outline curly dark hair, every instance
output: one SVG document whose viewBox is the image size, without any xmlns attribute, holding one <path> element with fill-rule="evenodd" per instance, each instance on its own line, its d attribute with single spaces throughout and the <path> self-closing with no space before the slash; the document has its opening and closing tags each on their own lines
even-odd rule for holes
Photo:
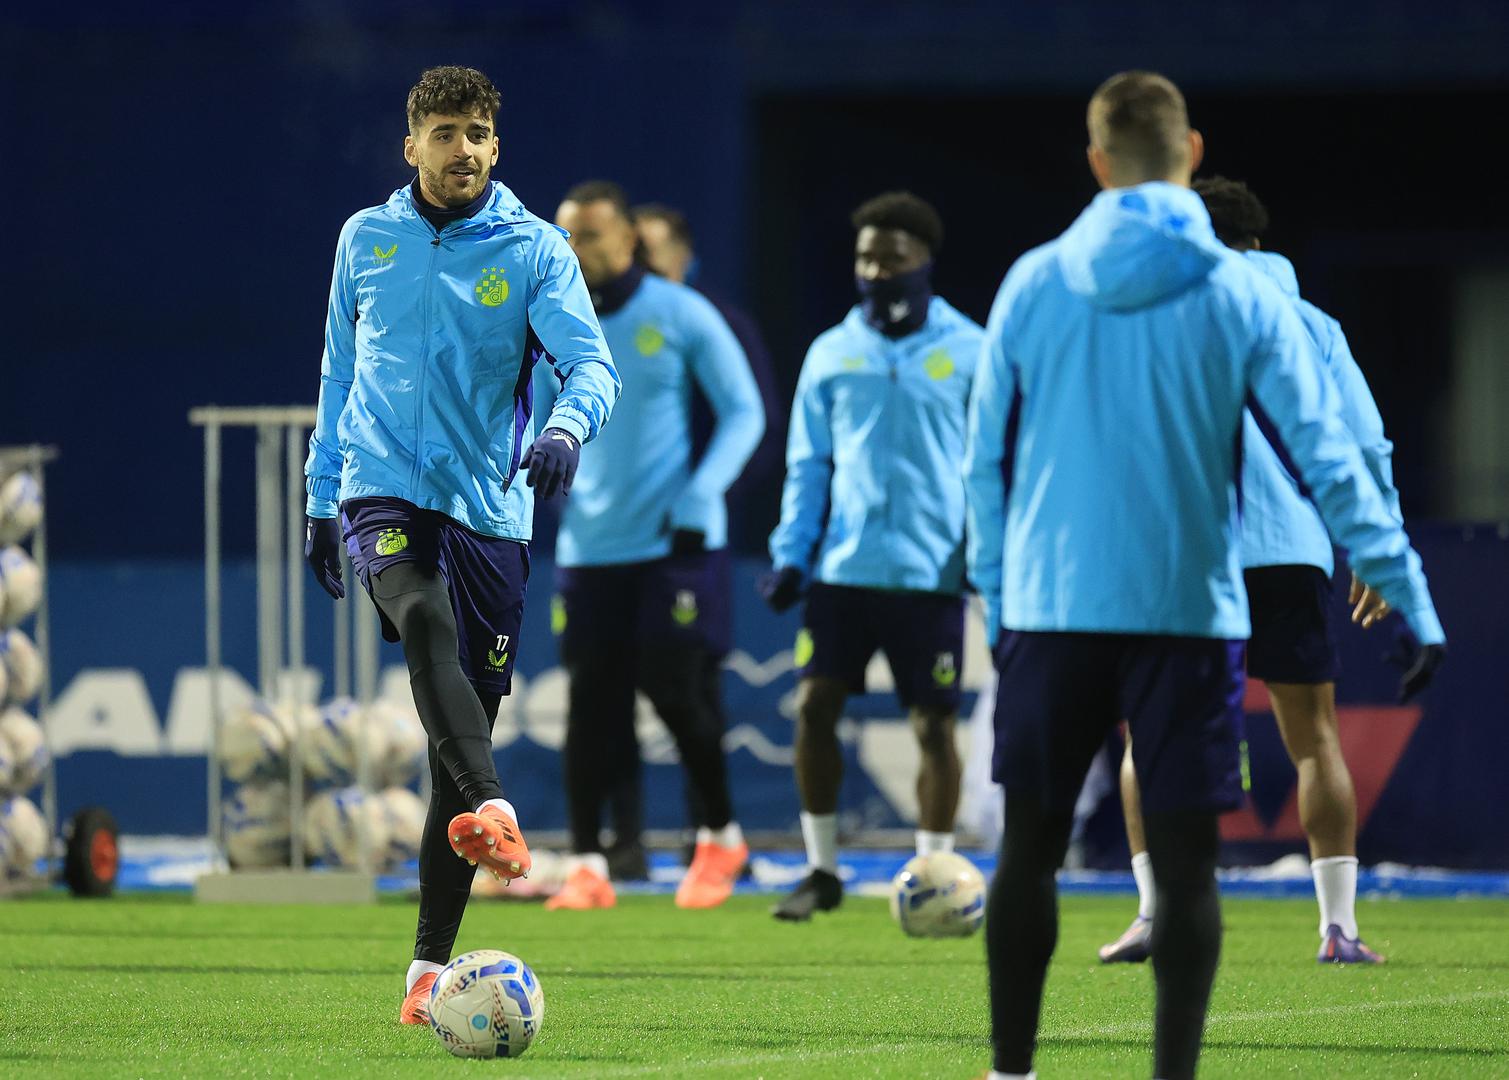
<svg viewBox="0 0 1509 1080">
<path fill-rule="evenodd" d="M 682 212 L 665 204 L 655 203 L 644 203 L 632 208 L 632 217 L 636 223 L 648 220 L 658 220 L 665 223 L 672 238 L 689 250 L 694 247 L 694 237 L 688 221 Z"/>
<path fill-rule="evenodd" d="M 434 113 L 445 115 L 481 116 L 494 123 L 501 101 L 499 93 L 488 77 L 476 69 L 459 66 L 439 66 L 425 70 L 407 96 L 407 116 L 411 131 L 417 131 L 425 116 Z"/>
<path fill-rule="evenodd" d="M 898 229 L 911 235 L 926 245 L 932 255 L 936 256 L 941 247 L 943 239 L 943 225 L 937 210 L 925 200 L 907 191 L 894 191 L 875 196 L 862 204 L 851 214 L 851 223 L 856 231 L 868 226 L 884 229 Z"/>
<path fill-rule="evenodd" d="M 1191 187 L 1203 200 L 1218 238 L 1227 246 L 1240 250 L 1254 249 L 1269 226 L 1269 215 L 1264 205 L 1245 183 L 1219 176 L 1196 180 Z"/>
<path fill-rule="evenodd" d="M 575 202 L 582 205 L 600 201 L 606 201 L 612 204 L 616 212 L 626 220 L 632 221 L 633 217 L 627 196 L 623 188 L 615 182 L 607 180 L 588 180 L 577 184 L 567 191 L 561 202 Z"/>
</svg>

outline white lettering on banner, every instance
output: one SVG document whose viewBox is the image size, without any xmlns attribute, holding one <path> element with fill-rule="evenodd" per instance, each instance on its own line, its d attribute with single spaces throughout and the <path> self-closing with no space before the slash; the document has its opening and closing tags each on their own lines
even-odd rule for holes
<svg viewBox="0 0 1509 1080">
<path fill-rule="evenodd" d="M 47 714 L 47 736 L 54 755 L 62 756 L 77 750 L 110 750 L 123 755 L 152 756 L 162 753 L 162 733 L 145 682 L 139 671 L 132 669 L 87 669 L 78 675 L 58 697 Z"/>
<path fill-rule="evenodd" d="M 206 754 L 210 744 L 210 676 L 207 668 L 187 668 L 180 671 L 175 679 L 169 705 L 163 753 L 177 755 L 191 755 Z M 221 672 L 220 698 L 223 715 L 228 716 L 250 704 L 256 697 L 255 691 L 239 673 L 223 668 Z"/>
</svg>

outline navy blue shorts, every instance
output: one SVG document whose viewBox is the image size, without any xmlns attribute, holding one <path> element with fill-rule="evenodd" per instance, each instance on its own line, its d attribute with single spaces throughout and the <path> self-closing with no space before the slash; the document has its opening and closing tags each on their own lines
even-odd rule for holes
<svg viewBox="0 0 1509 1080">
<path fill-rule="evenodd" d="M 1330 611 L 1333 598 L 1332 579 L 1317 567 L 1305 565 L 1284 565 L 1247 569 L 1244 574 L 1253 632 L 1247 649 L 1247 672 L 1250 677 L 1270 682 L 1294 684 L 1320 684 L 1336 681 L 1340 665 L 1332 632 Z"/>
<path fill-rule="evenodd" d="M 910 591 L 872 589 L 814 583 L 809 590 L 795 654 L 799 677 L 831 678 L 845 683 L 851 693 L 865 693 L 865 672 L 876 650 L 884 650 L 902 706 L 958 711 L 960 699 L 960 678 L 964 636 L 964 602 L 961 596 Z"/>
<path fill-rule="evenodd" d="M 701 649 L 720 659 L 731 646 L 731 568 L 727 551 L 719 550 L 636 563 L 556 569 L 556 593 L 552 608 L 552 629 L 559 637 L 563 661 L 570 662 L 584 650 L 612 649 L 623 652 L 645 641 Z"/>
<path fill-rule="evenodd" d="M 1047 814 L 1070 816 L 1092 760 L 1111 730 L 1124 718 L 1129 721 L 1143 808 L 1148 813 L 1191 811 L 1217 813 L 1237 808 L 1243 800 L 1239 758 L 1244 688 L 1243 642 L 1189 637 L 1113 634 L 1018 632 L 1004 630 L 995 655 L 1000 676 L 995 715 L 994 778 L 1004 786 L 1007 798 L 1036 797 Z"/>
<path fill-rule="evenodd" d="M 398 498 L 377 497 L 350 500 L 340 505 L 343 530 L 351 560 L 370 597 L 372 577 L 397 562 L 415 562 L 425 569 L 437 568 L 447 583 L 457 624 L 460 666 L 476 687 L 508 695 L 518 650 L 530 561 L 527 544 L 475 533 L 441 512 L 423 509 Z M 384 638 L 392 643 L 400 640 L 397 630 L 379 608 Z"/>
</svg>

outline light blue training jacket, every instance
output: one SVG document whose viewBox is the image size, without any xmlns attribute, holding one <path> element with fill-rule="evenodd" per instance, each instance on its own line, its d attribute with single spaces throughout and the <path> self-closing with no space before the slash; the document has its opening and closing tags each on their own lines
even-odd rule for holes
<svg viewBox="0 0 1509 1080">
<path fill-rule="evenodd" d="M 1241 527 L 1242 563 L 1244 568 L 1284 565 L 1314 565 L 1329 575 L 1334 571 L 1333 545 L 1319 514 L 1250 411 L 1244 415 L 1242 488 L 1243 504 Z M 1392 444 L 1385 436 L 1381 415 L 1338 322 L 1302 298 L 1292 263 L 1280 254 L 1248 250 L 1242 256 L 1278 286 L 1294 303 L 1340 396 L 1342 419 L 1358 443 L 1364 460 L 1395 520 L 1403 522 L 1392 476 Z"/>
<path fill-rule="evenodd" d="M 601 316 L 602 327 L 625 388 L 613 422 L 591 446 L 584 448 L 557 538 L 556 561 L 564 567 L 622 564 L 660 559 L 669 553 L 674 528 L 702 532 L 707 549 L 722 549 L 727 543 L 726 491 L 738 477 L 764 432 L 764 412 L 757 386 L 741 346 L 715 307 L 696 290 L 647 273 L 623 307 Z M 694 383 L 710 404 L 716 422 L 703 454 L 693 468 L 690 395 Z M 546 371 L 540 381 L 548 385 L 554 378 Z"/>
<path fill-rule="evenodd" d="M 516 477 L 519 460 L 535 436 L 530 371 L 545 347 L 566 384 L 544 426 L 559 427 L 586 443 L 598 435 L 613 409 L 620 383 L 575 257 L 561 231 L 528 212 L 504 185 L 493 181 L 491 198 L 476 215 L 446 225 L 438 234 L 414 206 L 409 187 L 397 189 L 385 204 L 355 213 L 340 232 L 331 287 L 316 423 L 305 465 L 308 515 L 334 518 L 340 501 L 368 496 L 391 496 L 443 513 L 476 532 L 525 542 L 532 536 L 533 492 Z"/>
<path fill-rule="evenodd" d="M 1251 632 L 1241 573 L 1237 487 L 1239 434 L 1248 393 L 1265 412 L 1356 572 L 1404 616 L 1422 644 L 1445 640 L 1418 560 L 1341 418 L 1338 395 L 1291 300 L 1246 260 L 1217 241 L 1200 197 L 1182 186 L 1158 182 L 1102 192 L 1061 237 L 1021 257 L 1006 276 L 991 312 L 971 404 L 967 465 L 970 575 L 987 603 L 991 630 L 1135 633 L 1242 639 Z"/>
<path fill-rule="evenodd" d="M 983 334 L 982 328 L 939 297 L 933 297 L 923 327 L 900 339 L 889 338 L 867 324 L 859 306 L 811 344 L 800 375 L 790 422 L 781 518 L 769 541 L 774 567 L 793 567 L 823 583 L 870 588 L 958 594 L 964 573 L 964 488 L 962 472 L 967 407 Z"/>
</svg>

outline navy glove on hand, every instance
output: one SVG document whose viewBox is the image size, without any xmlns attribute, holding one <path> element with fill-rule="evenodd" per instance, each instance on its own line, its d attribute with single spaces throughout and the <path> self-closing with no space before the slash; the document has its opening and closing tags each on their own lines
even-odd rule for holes
<svg viewBox="0 0 1509 1080">
<path fill-rule="evenodd" d="M 306 518 L 306 532 L 305 557 L 321 587 L 336 600 L 345 596 L 341 567 L 341 531 L 339 520 L 335 518 Z"/>
<path fill-rule="evenodd" d="M 788 566 L 777 569 L 762 575 L 757 584 L 758 591 L 765 603 L 776 613 L 784 612 L 793 606 L 800 599 L 803 589 L 803 575 L 797 568 Z"/>
<path fill-rule="evenodd" d="M 671 556 L 676 557 L 683 557 L 703 554 L 705 550 L 705 534 L 699 531 L 681 528 L 672 530 L 672 539 Z"/>
<path fill-rule="evenodd" d="M 1400 666 L 1406 669 L 1401 679 L 1398 699 L 1400 704 L 1406 703 L 1426 688 L 1432 681 L 1446 654 L 1446 648 L 1443 644 L 1420 645 L 1411 662 L 1401 656 L 1397 658 Z"/>
<path fill-rule="evenodd" d="M 579 464 L 580 444 L 575 436 L 561 429 L 551 427 L 545 429 L 524 454 L 520 462 L 520 469 L 527 470 L 526 483 L 533 488 L 538 496 L 547 499 L 557 494 L 568 494 Z"/>
</svg>

